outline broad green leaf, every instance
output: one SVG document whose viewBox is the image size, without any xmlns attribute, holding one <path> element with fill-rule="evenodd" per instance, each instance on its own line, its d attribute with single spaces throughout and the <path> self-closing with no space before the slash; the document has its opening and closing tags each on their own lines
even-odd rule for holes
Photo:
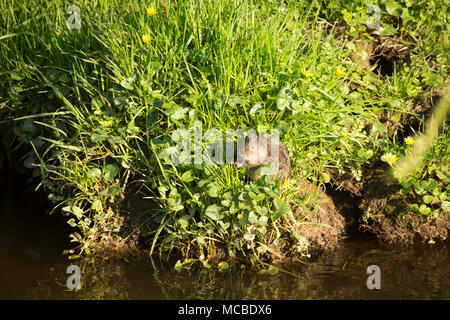
<svg viewBox="0 0 450 320">
<path fill-rule="evenodd" d="M 230 267 L 229 268 L 229 264 L 225 261 L 223 261 L 218 264 L 218 268 L 220 272 L 224 272 L 228 271 Z"/>
<path fill-rule="evenodd" d="M 103 206 L 101 201 L 98 199 L 94 201 L 92 205 L 92 210 L 93 208 L 96 212 L 100 213 L 103 209 Z"/>
<path fill-rule="evenodd" d="M 193 174 L 192 170 L 187 170 L 189 171 L 184 172 L 181 177 L 181 180 L 184 182 L 190 182 L 194 180 L 196 178 L 193 175 Z"/>
<path fill-rule="evenodd" d="M 391 25 L 383 23 L 383 30 L 378 34 L 381 36 L 389 36 L 394 34 L 398 31 Z"/>
<path fill-rule="evenodd" d="M 430 211 L 431 213 L 431 208 L 424 204 L 422 204 L 419 208 L 419 212 L 423 215 L 429 215 Z"/>
<path fill-rule="evenodd" d="M 384 124 L 380 122 L 377 122 L 372 125 L 371 133 L 375 135 L 376 134 L 385 135 L 387 132 L 386 128 Z"/>
<path fill-rule="evenodd" d="M 74 215 L 79 219 L 81 219 L 84 213 L 84 211 L 80 208 L 77 206 L 72 206 L 71 210 Z"/>
<path fill-rule="evenodd" d="M 102 173 L 101 174 L 101 170 L 98 168 L 94 168 L 90 169 L 87 173 L 87 177 L 92 180 L 95 180 L 96 178 L 100 178 Z"/>
<path fill-rule="evenodd" d="M 174 268 L 175 271 L 179 272 L 183 269 L 183 265 L 180 260 L 178 260 L 175 265 Z"/>
<path fill-rule="evenodd" d="M 423 198 L 424 203 L 429 204 L 433 201 L 434 197 L 433 197 L 429 195 L 424 195 Z"/>
<path fill-rule="evenodd" d="M 272 218 L 273 220 L 277 220 L 280 217 L 291 212 L 290 206 L 287 204 L 277 199 L 275 199 L 274 202 L 275 209 L 273 213 Z"/>
<path fill-rule="evenodd" d="M 394 15 L 396 16 L 401 14 L 402 12 L 402 6 L 398 3 L 394 1 L 389 1 L 385 3 L 386 9 L 386 10 L 390 15 Z"/>
<path fill-rule="evenodd" d="M 264 275 L 276 275 L 278 273 L 279 269 L 276 267 L 272 265 L 270 265 L 268 269 L 264 269 L 259 271 L 259 274 Z"/>
<path fill-rule="evenodd" d="M 119 172 L 119 168 L 114 164 L 109 164 L 104 167 L 103 168 L 103 177 L 107 180 L 112 181 L 118 173 Z"/>
<path fill-rule="evenodd" d="M 447 212 L 450 212 L 450 201 L 443 201 L 441 205 L 442 209 Z"/>
<path fill-rule="evenodd" d="M 219 211 L 219 207 L 215 204 L 208 206 L 205 211 L 205 215 L 211 219 L 212 220 L 217 221 L 222 219 L 223 218 L 223 214 Z"/>
<path fill-rule="evenodd" d="M 133 83 L 135 79 L 134 77 L 130 77 L 132 78 L 125 79 L 120 82 L 121 86 L 126 89 L 131 90 L 133 90 Z"/>
<path fill-rule="evenodd" d="M 207 192 L 209 196 L 214 198 L 219 196 L 219 193 L 220 189 L 221 189 L 219 184 L 215 182 L 213 182 L 208 184 L 208 188 Z"/>
<path fill-rule="evenodd" d="M 258 218 L 257 214 L 253 211 L 250 211 L 248 215 L 248 219 L 249 223 L 254 224 L 258 224 Z"/>
</svg>

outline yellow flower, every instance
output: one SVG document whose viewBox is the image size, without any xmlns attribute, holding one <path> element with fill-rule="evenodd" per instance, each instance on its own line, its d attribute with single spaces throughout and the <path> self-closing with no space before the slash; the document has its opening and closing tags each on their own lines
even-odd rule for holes
<svg viewBox="0 0 450 320">
<path fill-rule="evenodd" d="M 398 157 L 395 155 L 391 153 L 386 153 L 388 154 L 383 155 L 382 160 L 386 162 L 391 166 L 398 160 Z"/>
<path fill-rule="evenodd" d="M 340 76 L 344 74 L 345 71 L 343 69 L 339 68 L 335 71 L 335 75 L 338 76 Z"/>
<path fill-rule="evenodd" d="M 312 76 L 312 73 L 309 72 L 305 70 L 302 70 L 302 74 L 306 77 L 307 77 L 307 78 Z"/>
<path fill-rule="evenodd" d="M 283 183 L 283 187 L 287 187 L 288 186 L 290 182 L 289 179 L 286 179 Z"/>
<path fill-rule="evenodd" d="M 156 14 L 157 12 L 155 8 L 151 7 L 147 7 L 149 8 L 146 8 L 146 10 L 149 16 L 157 15 Z"/>
<path fill-rule="evenodd" d="M 151 42 L 149 41 L 152 39 L 150 35 L 146 34 L 142 36 L 142 41 L 145 43 Z"/>
<path fill-rule="evenodd" d="M 243 214 L 238 214 L 237 217 L 238 219 L 242 219 L 243 218 Z"/>
<path fill-rule="evenodd" d="M 407 145 L 411 145 L 415 143 L 413 142 L 415 142 L 413 138 L 409 136 L 410 137 L 405 138 L 404 140 Z"/>
<path fill-rule="evenodd" d="M 102 126 L 106 127 L 110 127 L 112 124 L 113 123 L 112 120 L 103 120 L 105 121 L 101 121 L 99 122 L 103 125 Z"/>
</svg>

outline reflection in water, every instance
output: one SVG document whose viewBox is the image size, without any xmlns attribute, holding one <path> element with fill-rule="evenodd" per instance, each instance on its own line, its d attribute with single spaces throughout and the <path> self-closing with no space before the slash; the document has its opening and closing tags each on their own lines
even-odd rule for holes
<svg viewBox="0 0 450 320">
<path fill-rule="evenodd" d="M 242 270 L 238 266 L 226 273 L 195 267 L 177 272 L 173 269 L 174 261 L 167 263 L 151 258 L 128 261 L 107 260 L 101 261 L 69 261 L 61 252 L 70 247 L 67 235 L 70 231 L 63 220 L 47 216 L 42 197 L 23 192 L 17 193 L 0 190 L 0 284 L 0 299 L 408 299 L 450 299 L 450 269 L 448 243 L 435 247 L 420 246 L 412 247 L 397 247 L 381 245 L 373 239 L 358 235 L 342 242 L 340 248 L 315 260 L 285 268 L 298 277 L 281 272 L 274 276 L 260 275 L 254 270 Z M 82 289 L 78 291 L 69 291 L 66 287 L 66 268 L 72 263 L 80 266 Z M 368 290 L 366 286 L 367 277 L 366 268 L 374 263 L 381 268 L 381 290 Z"/>
</svg>

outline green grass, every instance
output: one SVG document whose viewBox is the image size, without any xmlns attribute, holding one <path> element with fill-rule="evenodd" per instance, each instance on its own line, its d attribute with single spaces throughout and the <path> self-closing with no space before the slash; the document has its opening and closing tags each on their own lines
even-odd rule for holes
<svg viewBox="0 0 450 320">
<path fill-rule="evenodd" d="M 71 237 L 80 244 L 79 253 L 90 253 L 100 247 L 101 239 L 117 238 L 120 225 L 119 214 L 112 209 L 131 183 L 143 185 L 146 194 L 157 201 L 161 209 L 154 212 L 140 228 L 146 234 L 152 251 L 169 252 L 175 248 L 194 258 L 211 256 L 219 246 L 231 257 L 243 256 L 254 262 L 267 257 L 269 243 L 279 242 L 290 243 L 302 253 L 307 254 L 304 236 L 296 233 L 286 218 L 291 208 L 303 207 L 308 213 L 316 204 L 314 199 L 300 199 L 297 193 L 295 180 L 310 179 L 316 184 L 328 182 L 330 172 L 348 173 L 360 180 L 364 172 L 364 166 L 380 159 L 385 150 L 377 144 L 380 134 L 379 118 L 388 113 L 399 123 L 410 113 L 413 101 L 435 87 L 443 87 L 447 72 L 448 32 L 439 40 L 444 28 L 441 6 L 446 1 L 435 1 L 435 15 L 427 15 L 428 7 L 423 3 L 407 7 L 416 20 L 402 27 L 408 31 L 404 41 L 414 45 L 409 66 L 397 69 L 391 77 L 378 77 L 352 60 L 355 49 L 353 28 L 343 32 L 338 26 L 354 24 L 351 19 L 342 20 L 340 1 L 327 1 L 322 7 L 318 2 L 288 1 L 158 1 L 148 4 L 136 1 L 126 4 L 121 1 L 73 1 L 81 10 L 81 30 L 68 29 L 66 7 L 56 1 L 3 1 L 0 5 L 0 99 L 7 107 L 0 108 L 0 115 L 8 121 L 7 129 L 0 131 L 5 149 L 23 150 L 21 159 L 32 167 L 37 186 L 45 189 L 57 207 L 68 213 L 68 223 L 78 229 Z M 218 129 L 224 136 L 227 129 L 278 129 L 291 157 L 294 181 L 284 189 L 272 181 L 249 182 L 244 171 L 227 164 L 211 165 L 174 165 L 169 153 L 178 144 L 171 139 L 176 130 L 193 128 L 197 123 L 204 129 Z M 346 9 L 357 14 L 364 10 L 363 2 L 356 2 Z M 149 17 L 145 6 L 153 6 L 158 14 Z M 387 22 L 397 19 L 395 15 L 387 15 Z M 147 44 L 143 40 L 144 34 L 152 38 Z"/>
</svg>

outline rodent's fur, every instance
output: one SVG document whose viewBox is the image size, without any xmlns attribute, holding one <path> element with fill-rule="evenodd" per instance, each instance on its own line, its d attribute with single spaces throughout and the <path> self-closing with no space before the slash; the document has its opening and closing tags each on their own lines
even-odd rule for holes
<svg viewBox="0 0 450 320">
<path fill-rule="evenodd" d="M 258 136 L 251 134 L 245 138 L 245 142 L 243 150 L 237 150 L 243 154 L 244 163 L 236 163 L 236 167 L 245 167 L 248 171 L 249 175 L 252 180 L 256 180 L 262 176 L 255 172 L 262 166 L 271 163 L 274 165 L 275 177 L 280 177 L 282 182 L 290 176 L 290 160 L 288 152 L 284 145 L 277 139 L 272 137 L 269 138 L 265 136 Z M 278 150 L 278 160 L 277 157 L 277 148 Z"/>
</svg>

